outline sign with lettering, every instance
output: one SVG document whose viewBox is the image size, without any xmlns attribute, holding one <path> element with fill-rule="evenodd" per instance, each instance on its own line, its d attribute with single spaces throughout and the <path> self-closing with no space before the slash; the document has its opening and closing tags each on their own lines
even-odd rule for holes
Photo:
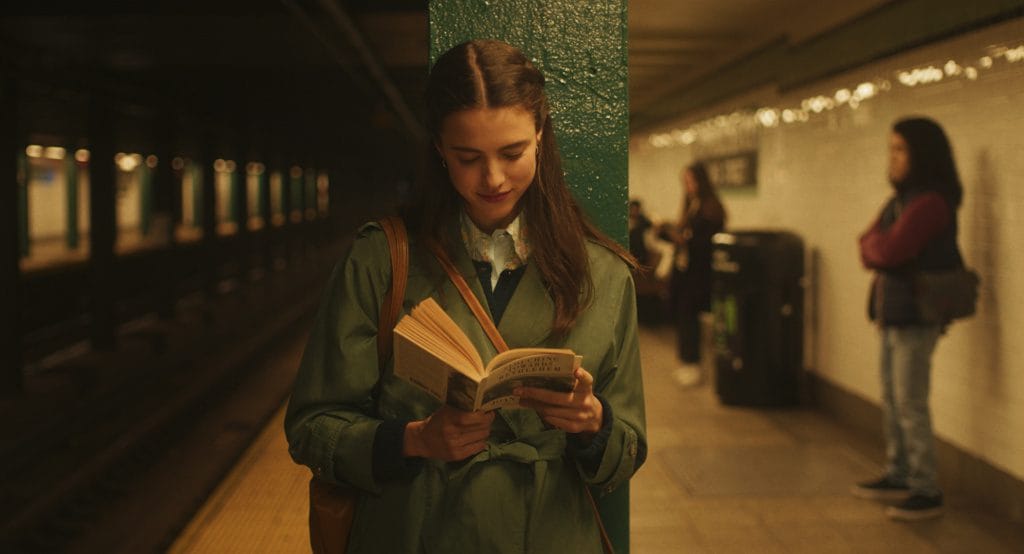
<svg viewBox="0 0 1024 554">
<path fill-rule="evenodd" d="M 721 190 L 741 188 L 756 187 L 757 179 L 757 151 L 747 151 L 726 156 L 715 157 L 702 160 L 707 169 L 712 185 Z"/>
</svg>

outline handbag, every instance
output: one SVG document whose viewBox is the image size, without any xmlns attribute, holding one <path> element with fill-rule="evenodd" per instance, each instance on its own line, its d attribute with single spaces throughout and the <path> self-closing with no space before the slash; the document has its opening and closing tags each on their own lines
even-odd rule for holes
<svg viewBox="0 0 1024 554">
<path fill-rule="evenodd" d="M 922 320 L 927 323 L 946 324 L 953 320 L 969 317 L 975 313 L 980 279 L 976 272 L 969 268 L 963 267 L 957 269 L 945 270 L 917 271 L 914 277 L 915 302 Z"/>
<path fill-rule="evenodd" d="M 309 486 L 309 523 L 310 543 L 314 554 L 341 554 L 346 551 L 355 513 L 359 492 L 354 488 L 336 484 L 312 477 Z M 392 280 L 383 300 L 379 317 L 377 344 L 378 364 L 381 369 L 392 354 L 393 331 L 402 302 L 408 278 L 408 237 L 403 221 L 398 216 L 390 216 L 378 221 L 385 233 L 388 242 L 392 272 Z"/>
<path fill-rule="evenodd" d="M 494 346 L 498 353 L 506 352 L 509 348 L 487 312 L 473 293 L 464 278 L 447 256 L 443 249 L 435 242 L 430 241 L 426 244 L 474 315 Z M 605 554 L 613 554 L 612 543 L 601 518 L 598 508 L 589 487 L 585 485 L 584 489 L 593 509 L 602 541 L 603 550 Z"/>
</svg>

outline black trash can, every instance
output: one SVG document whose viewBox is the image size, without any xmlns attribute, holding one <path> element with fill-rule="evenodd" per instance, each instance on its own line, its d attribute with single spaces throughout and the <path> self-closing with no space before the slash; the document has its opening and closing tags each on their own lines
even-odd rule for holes
<svg viewBox="0 0 1024 554">
<path fill-rule="evenodd" d="M 799 402 L 803 343 L 803 294 L 802 281 L 804 265 L 803 242 L 797 235 L 788 232 L 744 231 L 716 234 L 713 238 L 713 267 L 712 307 L 714 318 L 713 342 L 716 392 L 722 403 L 730 405 L 771 406 L 793 405 Z"/>
</svg>

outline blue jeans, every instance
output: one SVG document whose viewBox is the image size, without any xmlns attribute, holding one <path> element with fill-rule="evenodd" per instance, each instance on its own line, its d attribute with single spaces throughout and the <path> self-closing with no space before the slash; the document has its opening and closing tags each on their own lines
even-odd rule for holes
<svg viewBox="0 0 1024 554">
<path fill-rule="evenodd" d="M 940 333 L 939 325 L 915 325 L 902 327 L 881 326 L 881 370 L 883 415 L 886 440 L 887 474 L 895 480 L 905 482 L 913 494 L 936 495 L 941 492 L 938 486 L 933 434 L 928 403 L 930 384 L 931 358 Z"/>
</svg>

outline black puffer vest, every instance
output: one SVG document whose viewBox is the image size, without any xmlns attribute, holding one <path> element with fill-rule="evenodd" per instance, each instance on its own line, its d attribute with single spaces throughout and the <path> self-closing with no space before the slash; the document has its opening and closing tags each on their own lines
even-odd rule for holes
<svg viewBox="0 0 1024 554">
<path fill-rule="evenodd" d="M 869 317 L 882 325 L 904 326 L 922 324 L 920 314 L 915 302 L 914 275 L 917 270 L 938 270 L 962 267 L 963 263 L 957 242 L 958 223 L 956 210 L 949 206 L 951 213 L 951 224 L 946 227 L 935 237 L 927 243 L 918 255 L 901 266 L 878 271 L 872 284 L 869 302 Z M 880 220 L 881 230 L 887 229 L 897 221 L 905 205 L 909 204 L 913 199 L 927 191 L 916 190 L 902 193 L 895 197 L 884 207 Z"/>
</svg>

